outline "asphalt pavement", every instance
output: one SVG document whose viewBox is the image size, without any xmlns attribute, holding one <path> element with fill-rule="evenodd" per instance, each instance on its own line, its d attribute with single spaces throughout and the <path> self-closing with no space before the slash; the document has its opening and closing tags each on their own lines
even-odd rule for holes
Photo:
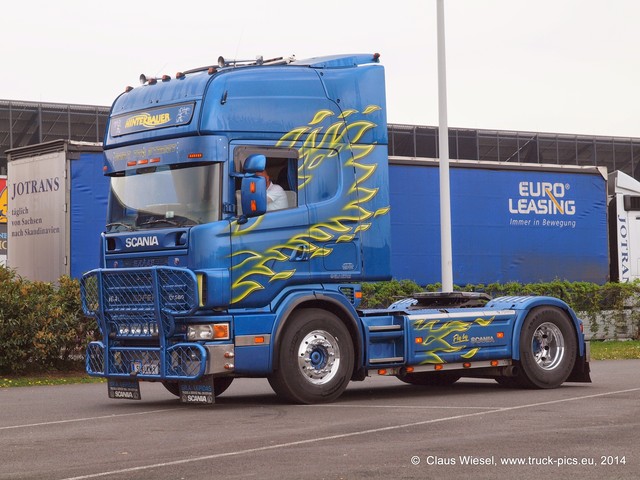
<svg viewBox="0 0 640 480">
<path fill-rule="evenodd" d="M 106 384 L 0 388 L 0 479 L 68 480 L 73 479 L 303 479 L 541 479 L 640 479 L 640 360 L 592 361 L 592 384 L 566 384 L 555 390 L 507 390 L 491 380 L 462 380 L 448 388 L 432 388 L 407 385 L 392 377 L 374 377 L 352 383 L 346 393 L 333 404 L 307 406 L 291 405 L 279 401 L 264 379 L 239 379 L 211 406 L 183 405 L 159 384 L 141 383 L 142 401 L 108 399 Z"/>
</svg>

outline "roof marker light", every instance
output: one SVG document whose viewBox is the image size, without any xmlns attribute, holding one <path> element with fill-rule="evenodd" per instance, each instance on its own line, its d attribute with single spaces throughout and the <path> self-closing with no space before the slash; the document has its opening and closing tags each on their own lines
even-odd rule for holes
<svg viewBox="0 0 640 480">
<path fill-rule="evenodd" d="M 153 163 L 158 163 L 162 160 L 158 157 L 154 158 L 153 158 L 148 162 Z"/>
<path fill-rule="evenodd" d="M 185 78 L 185 74 L 182 72 L 177 72 L 175 76 L 176 79 L 180 79 Z"/>
<path fill-rule="evenodd" d="M 147 159 L 140 159 L 142 160 L 138 160 L 137 164 L 140 165 L 144 165 L 148 164 L 149 160 Z"/>
<path fill-rule="evenodd" d="M 127 164 L 127 166 L 134 166 L 138 163 L 135 161 L 128 161 Z"/>
<path fill-rule="evenodd" d="M 171 80 L 171 77 L 168 75 L 163 75 L 161 79 L 163 81 L 161 82 L 166 82 Z"/>
<path fill-rule="evenodd" d="M 132 89 L 133 91 L 133 87 L 131 86 L 126 86 L 125 89 L 125 93 L 127 93 L 131 91 Z"/>
</svg>

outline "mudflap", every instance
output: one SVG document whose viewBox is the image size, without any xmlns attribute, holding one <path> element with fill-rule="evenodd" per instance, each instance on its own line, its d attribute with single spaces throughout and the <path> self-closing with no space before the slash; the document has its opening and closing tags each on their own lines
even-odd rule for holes
<svg viewBox="0 0 640 480">
<path fill-rule="evenodd" d="M 136 379 L 110 379 L 108 381 L 108 392 L 109 398 L 116 399 L 141 400 L 139 381 Z"/>
<path fill-rule="evenodd" d="M 206 405 L 211 405 L 215 404 L 214 385 L 212 379 L 208 376 L 204 376 L 203 378 L 197 381 L 187 382 L 180 382 L 179 386 L 180 388 L 180 399 L 182 403 Z"/>
<path fill-rule="evenodd" d="M 578 382 L 591 383 L 592 381 L 590 377 L 590 367 L 587 355 L 581 357 L 577 357 L 573 369 L 570 374 L 566 381 L 567 382 Z"/>
</svg>

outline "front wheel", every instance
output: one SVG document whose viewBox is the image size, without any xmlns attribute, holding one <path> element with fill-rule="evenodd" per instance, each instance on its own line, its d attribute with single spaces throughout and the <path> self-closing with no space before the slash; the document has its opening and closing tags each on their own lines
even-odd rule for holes
<svg viewBox="0 0 640 480">
<path fill-rule="evenodd" d="M 577 351 L 577 342 L 575 330 L 572 323 L 565 312 L 555 307 L 546 306 L 533 309 L 524 320 L 520 337 L 520 372 L 518 379 L 520 385 L 531 388 L 554 388 L 559 386 L 569 377 L 575 362 Z"/>
<path fill-rule="evenodd" d="M 342 321 L 332 313 L 319 309 L 304 309 L 295 312 L 288 320 L 279 343 L 278 366 L 268 380 L 274 391 L 281 397 L 294 403 L 309 404 L 333 401 L 343 393 L 351 379 L 354 363 L 354 352 L 353 343 L 348 330 Z"/>
</svg>

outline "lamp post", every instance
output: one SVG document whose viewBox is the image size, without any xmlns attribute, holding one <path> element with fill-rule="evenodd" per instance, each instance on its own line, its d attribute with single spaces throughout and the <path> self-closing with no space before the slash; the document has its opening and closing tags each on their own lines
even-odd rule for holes
<svg viewBox="0 0 640 480">
<path fill-rule="evenodd" d="M 453 292 L 452 245 L 451 222 L 450 187 L 449 162 L 449 147 L 447 117 L 446 72 L 444 17 L 444 0 L 437 0 L 438 76 L 439 133 L 439 175 L 440 197 L 441 243 L 441 264 L 442 292 Z"/>
</svg>

